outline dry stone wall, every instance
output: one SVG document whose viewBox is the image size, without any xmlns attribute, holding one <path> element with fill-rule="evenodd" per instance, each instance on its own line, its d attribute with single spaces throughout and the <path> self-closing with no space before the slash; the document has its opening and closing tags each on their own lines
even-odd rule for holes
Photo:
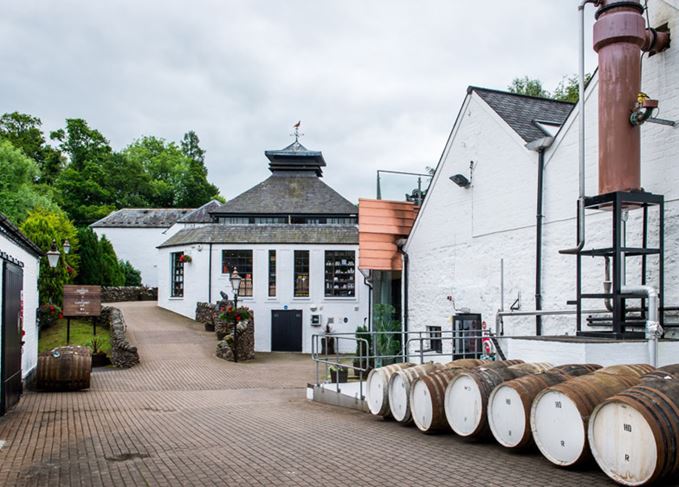
<svg viewBox="0 0 679 487">
<path fill-rule="evenodd" d="M 111 333 L 111 362 L 115 367 L 124 368 L 129 368 L 139 364 L 140 360 L 137 348 L 129 343 L 126 336 L 126 324 L 122 313 L 118 308 L 112 307 L 102 307 L 102 317 L 106 317 Z"/>
<path fill-rule="evenodd" d="M 123 287 L 102 287 L 102 302 L 108 303 L 132 301 L 157 301 L 158 295 L 158 289 L 141 286 L 125 286 Z"/>
</svg>

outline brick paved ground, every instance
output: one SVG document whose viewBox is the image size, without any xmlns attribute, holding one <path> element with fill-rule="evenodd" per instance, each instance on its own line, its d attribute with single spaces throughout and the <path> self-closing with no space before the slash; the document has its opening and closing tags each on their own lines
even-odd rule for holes
<svg viewBox="0 0 679 487">
<path fill-rule="evenodd" d="M 314 378 L 314 369 L 308 356 L 260 353 L 255 363 L 231 364 L 213 357 L 216 340 L 193 322 L 161 310 L 148 303 L 122 303 L 132 340 L 138 345 L 143 364 L 131 370 L 99 370 L 94 372 L 91 391 L 63 394 L 27 393 L 16 408 L 0 420 L 0 439 L 8 442 L 0 451 L 0 485 L 70 486 L 131 485 L 288 485 L 511 486 L 522 485 L 553 486 L 612 485 L 596 468 L 567 472 L 551 466 L 537 454 L 513 454 L 491 443 L 469 443 L 451 435 L 427 436 L 415 430 L 359 412 L 306 402 L 304 386 Z"/>
</svg>

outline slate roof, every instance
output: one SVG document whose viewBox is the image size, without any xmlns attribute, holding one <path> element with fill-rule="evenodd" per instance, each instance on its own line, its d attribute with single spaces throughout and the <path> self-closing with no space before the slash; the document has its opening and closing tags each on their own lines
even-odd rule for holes
<svg viewBox="0 0 679 487">
<path fill-rule="evenodd" d="M 563 124 L 575 105 L 572 103 L 522 95 L 506 92 L 470 86 L 467 93 L 475 92 L 516 132 L 527 142 L 531 142 L 549 135 L 537 126 L 535 121 L 550 122 L 555 122 L 559 125 Z"/>
<path fill-rule="evenodd" d="M 212 200 L 199 208 L 192 211 L 177 220 L 178 223 L 211 223 L 212 219 L 210 215 L 210 212 L 220 207 L 222 203 L 217 200 Z"/>
<path fill-rule="evenodd" d="M 314 171 L 318 177 L 322 176 L 322 167 L 326 167 L 326 163 L 320 151 L 310 151 L 297 140 L 282 150 L 271 150 L 265 151 L 265 155 L 269 159 L 270 163 L 269 167 L 272 172 L 281 171 Z"/>
<path fill-rule="evenodd" d="M 43 254 L 42 250 L 19 230 L 4 214 L 0 213 L 0 233 L 2 234 L 21 248 L 37 257 L 41 257 Z"/>
<path fill-rule="evenodd" d="M 141 208 L 139 209 L 127 208 L 113 212 L 107 216 L 90 225 L 92 228 L 105 227 L 119 227 L 126 228 L 131 227 L 144 228 L 169 228 L 181 218 L 194 211 L 194 209 L 182 208 L 157 209 Z"/>
<path fill-rule="evenodd" d="M 353 225 L 310 225 L 302 224 L 288 225 L 284 224 L 276 225 L 228 225 L 214 224 L 206 226 L 181 230 L 157 247 L 159 248 L 181 246 L 193 244 L 226 244 L 230 243 L 235 244 L 339 244 L 358 245 L 358 228 Z"/>
<path fill-rule="evenodd" d="M 212 214 L 265 214 L 269 215 L 284 214 L 307 214 L 311 215 L 322 214 L 338 215 L 349 214 L 357 214 L 358 208 L 313 174 L 300 174 L 274 173 L 267 179 L 212 211 Z"/>
</svg>

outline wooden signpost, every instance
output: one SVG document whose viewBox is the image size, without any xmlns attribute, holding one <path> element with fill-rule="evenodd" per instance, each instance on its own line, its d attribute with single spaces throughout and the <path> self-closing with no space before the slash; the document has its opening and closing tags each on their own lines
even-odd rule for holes
<svg viewBox="0 0 679 487">
<path fill-rule="evenodd" d="M 70 319 L 78 317 L 98 317 L 101 313 L 101 286 L 83 285 L 64 285 L 63 302 L 63 314 L 67 319 L 67 344 L 70 343 Z M 96 320 L 93 320 L 93 325 L 94 335 L 96 335 Z"/>
</svg>

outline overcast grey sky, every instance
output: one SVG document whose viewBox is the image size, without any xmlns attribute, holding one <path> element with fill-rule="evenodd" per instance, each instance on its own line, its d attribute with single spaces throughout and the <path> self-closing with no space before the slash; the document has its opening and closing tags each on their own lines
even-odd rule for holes
<svg viewBox="0 0 679 487">
<path fill-rule="evenodd" d="M 436 164 L 469 84 L 504 90 L 514 77 L 526 75 L 542 79 L 549 90 L 555 87 L 563 75 L 577 72 L 577 0 L 460 1 L 456 0 L 343 0 L 137 1 L 0 0 L 0 112 L 21 111 L 41 117 L 47 130 L 60 128 L 65 118 L 83 118 L 109 138 L 117 150 L 144 134 L 177 140 L 190 128 L 197 132 L 207 153 L 209 176 L 227 199 L 269 176 L 264 150 L 282 148 L 290 143 L 291 124 L 302 119 L 303 144 L 313 150 L 322 150 L 327 162 L 325 181 L 351 200 L 375 195 L 375 169 L 418 171 Z M 399 198 L 412 181 L 398 187 L 393 179 L 385 180 L 387 197 Z M 588 55 L 588 70 L 594 66 L 594 55 Z"/>
</svg>

